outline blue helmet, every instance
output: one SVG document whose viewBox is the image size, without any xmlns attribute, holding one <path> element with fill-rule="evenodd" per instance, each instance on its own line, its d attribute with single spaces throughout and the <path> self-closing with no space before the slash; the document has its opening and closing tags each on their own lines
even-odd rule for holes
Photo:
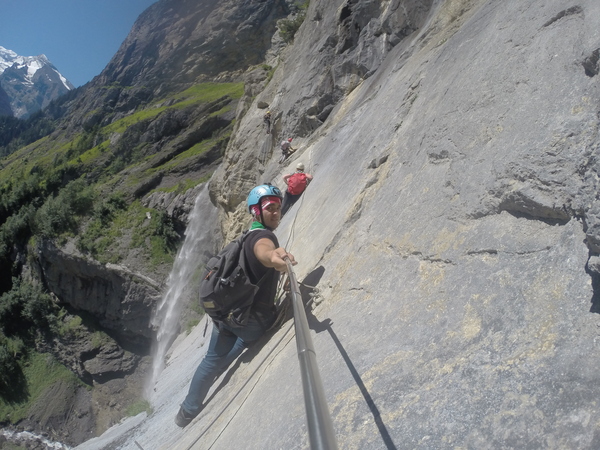
<svg viewBox="0 0 600 450">
<path fill-rule="evenodd" d="M 256 205 L 260 203 L 261 198 L 268 196 L 276 196 L 283 200 L 283 196 L 280 190 L 275 186 L 268 184 L 264 184 L 256 187 L 252 189 L 248 196 L 247 201 L 247 205 L 249 212 L 252 212 L 250 208 L 252 205 Z"/>
</svg>

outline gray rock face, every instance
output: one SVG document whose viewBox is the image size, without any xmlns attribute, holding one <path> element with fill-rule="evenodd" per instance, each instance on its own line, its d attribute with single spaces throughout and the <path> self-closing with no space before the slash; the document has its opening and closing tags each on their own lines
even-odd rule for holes
<svg viewBox="0 0 600 450">
<path fill-rule="evenodd" d="M 112 332 L 117 338 L 125 340 L 131 344 L 148 345 L 152 336 L 150 319 L 154 306 L 161 296 L 158 283 L 142 275 L 133 273 L 123 267 L 112 264 L 103 265 L 72 254 L 68 254 L 57 248 L 50 242 L 44 241 L 38 247 L 38 261 L 43 281 L 51 292 L 55 294 L 61 303 L 65 303 L 76 310 L 91 314 L 101 326 Z"/>
<path fill-rule="evenodd" d="M 388 52 L 400 42 L 399 37 L 409 34 L 420 26 L 426 18 L 431 2 L 405 2 L 395 1 L 386 6 L 375 2 L 349 1 L 344 3 L 328 2 L 311 6 L 311 12 L 298 34 L 293 48 L 276 61 L 281 69 L 275 72 L 273 79 L 257 97 L 256 109 L 251 113 L 255 120 L 242 123 L 236 135 L 232 139 L 238 152 L 230 152 L 216 173 L 215 180 L 211 185 L 211 196 L 227 211 L 231 211 L 245 198 L 245 194 L 258 182 L 266 181 L 273 174 L 267 171 L 267 177 L 256 174 L 256 170 L 250 170 L 257 155 L 254 146 L 262 148 L 266 144 L 270 150 L 262 153 L 278 152 L 280 139 L 290 136 L 309 137 L 322 125 L 337 104 L 363 81 L 375 72 Z M 257 127 L 256 119 L 262 119 L 264 105 L 269 105 L 273 115 L 273 132 L 268 143 L 263 141 L 263 127 Z M 238 153 L 245 149 L 249 152 L 243 156 Z M 253 146 L 246 145 L 249 140 Z"/>
<path fill-rule="evenodd" d="M 211 182 L 211 196 L 228 215 L 223 228 L 235 231 L 245 214 L 243 202 L 251 185 L 271 180 L 282 187 L 281 176 L 301 160 L 315 179 L 276 230 L 280 241 L 300 261 L 295 272 L 307 285 L 318 286 L 317 305 L 309 314 L 319 365 L 340 448 L 372 449 L 513 448 L 599 448 L 600 325 L 599 308 L 600 207 L 597 200 L 600 90 L 598 83 L 600 2 L 583 0 L 572 6 L 558 0 L 515 1 L 455 0 L 425 2 L 339 0 L 312 3 L 292 46 L 280 54 L 280 65 L 266 88 L 243 111 L 222 163 Z M 246 353 L 217 384 L 203 413 L 181 433 L 172 422 L 199 359 L 204 338 L 199 328 L 174 345 L 169 363 L 152 398 L 155 414 L 132 425 L 118 441 L 119 448 L 218 449 L 305 448 L 309 447 L 298 363 L 289 322 L 260 349 Z M 296 137 L 298 151 L 280 168 L 275 144 L 290 133 Z M 274 135 L 265 135 L 261 120 L 265 104 L 274 112 Z M 79 448 L 107 448 L 92 442 Z"/>
<path fill-rule="evenodd" d="M 73 104 L 68 126 L 69 132 L 78 133 L 82 126 L 88 130 L 99 124 L 106 125 L 133 112 L 137 107 L 153 99 L 160 99 L 172 92 L 181 92 L 186 88 L 203 81 L 240 81 L 244 71 L 252 66 L 263 62 L 271 43 L 277 20 L 287 16 L 294 4 L 294 0 L 240 1 L 235 0 L 198 2 L 183 0 L 171 0 L 164 2 L 156 2 L 140 15 L 128 36 L 102 73 L 84 87 Z M 172 122 L 162 124 L 173 130 L 177 129 L 177 121 L 174 117 Z M 151 131 L 146 138 L 153 139 Z"/>
<path fill-rule="evenodd" d="M 116 81 L 124 85 L 159 84 L 168 84 L 175 80 L 180 83 L 193 81 L 198 77 L 209 77 L 245 69 L 250 65 L 262 62 L 275 28 L 275 21 L 287 15 L 289 9 L 285 0 L 270 0 L 258 2 L 220 1 L 211 0 L 200 3 L 180 0 L 165 2 L 157 2 L 145 11 L 139 18 L 129 36 L 101 75 L 99 81 L 103 84 Z"/>
<path fill-rule="evenodd" d="M 130 372 L 136 367 L 136 359 L 132 354 L 126 355 L 124 351 L 116 345 L 104 345 L 93 358 L 83 362 L 83 365 L 87 373 L 91 374 L 94 379 L 101 380 L 107 376 L 114 378 Z"/>
<path fill-rule="evenodd" d="M 143 204 L 147 207 L 166 211 L 169 216 L 182 223 L 187 224 L 189 221 L 189 216 L 193 208 L 196 199 L 203 187 L 202 183 L 194 188 L 181 193 L 173 192 L 153 192 L 143 199 Z"/>
</svg>

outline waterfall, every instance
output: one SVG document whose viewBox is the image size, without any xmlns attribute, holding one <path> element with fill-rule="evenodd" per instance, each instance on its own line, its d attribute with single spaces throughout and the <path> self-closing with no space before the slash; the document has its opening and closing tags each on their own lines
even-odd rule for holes
<svg viewBox="0 0 600 450">
<path fill-rule="evenodd" d="M 208 184 L 204 183 L 197 197 L 186 229 L 184 242 L 175 259 L 174 264 L 167 281 L 166 291 L 158 305 L 151 321 L 152 325 L 156 331 L 156 340 L 153 346 L 153 360 L 151 376 L 147 385 L 147 392 L 151 391 L 165 366 L 165 357 L 171 345 L 179 333 L 180 314 L 187 301 L 197 301 L 197 278 L 202 266 L 215 251 L 219 248 L 221 239 L 218 227 L 218 217 L 217 210 L 210 201 L 208 193 Z"/>
</svg>

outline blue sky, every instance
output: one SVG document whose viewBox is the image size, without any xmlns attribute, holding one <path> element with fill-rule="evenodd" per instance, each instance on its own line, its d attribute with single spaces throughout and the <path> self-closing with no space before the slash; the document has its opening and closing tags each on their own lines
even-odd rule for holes
<svg viewBox="0 0 600 450">
<path fill-rule="evenodd" d="M 136 19 L 143 11 L 158 0 L 0 0 L 0 45 L 22 56 L 36 56 L 44 53 L 54 65 L 74 86 L 78 87 L 86 83 L 103 70 L 128 34 Z"/>
</svg>

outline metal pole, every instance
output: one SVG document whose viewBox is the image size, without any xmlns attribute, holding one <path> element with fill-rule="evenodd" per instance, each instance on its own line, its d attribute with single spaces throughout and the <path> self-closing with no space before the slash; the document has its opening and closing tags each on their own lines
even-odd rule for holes
<svg viewBox="0 0 600 450">
<path fill-rule="evenodd" d="M 308 323 L 298 284 L 290 260 L 286 256 L 287 271 L 290 282 L 297 347 L 302 380 L 310 444 L 311 450 L 338 450 L 332 421 L 326 401 L 323 387 L 316 360 L 316 355 L 310 334 Z"/>
</svg>

